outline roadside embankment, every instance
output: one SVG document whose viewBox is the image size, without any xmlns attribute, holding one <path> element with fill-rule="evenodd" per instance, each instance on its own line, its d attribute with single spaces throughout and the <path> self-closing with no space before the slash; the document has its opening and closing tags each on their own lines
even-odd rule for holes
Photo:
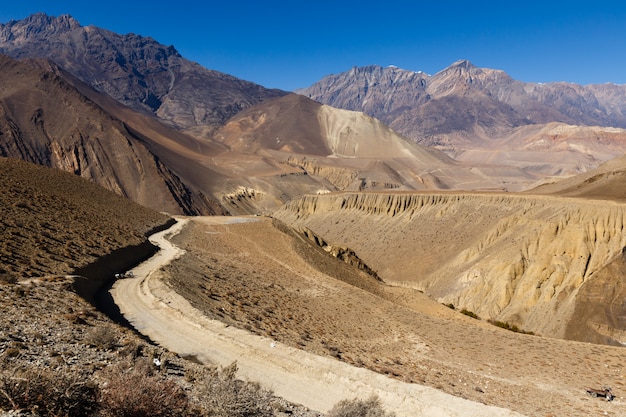
<svg viewBox="0 0 626 417">
<path fill-rule="evenodd" d="M 108 294 L 108 290 L 114 281 L 116 273 L 120 273 L 128 270 L 139 264 L 152 256 L 157 252 L 159 248 L 152 244 L 147 237 L 144 242 L 118 249 L 106 255 L 99 258 L 94 262 L 81 268 L 76 269 L 73 273 L 75 277 L 73 287 L 76 293 L 93 305 L 97 305 L 99 309 L 107 310 L 106 304 L 101 306 L 102 300 L 98 295 L 104 293 Z M 146 237 L 150 236 L 161 231 L 168 229 L 177 222 L 172 218 L 164 223 L 152 229 L 146 233 Z"/>
</svg>

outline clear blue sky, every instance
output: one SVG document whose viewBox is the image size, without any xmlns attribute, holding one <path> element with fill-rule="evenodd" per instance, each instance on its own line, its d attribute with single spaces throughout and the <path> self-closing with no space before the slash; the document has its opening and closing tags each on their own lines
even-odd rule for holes
<svg viewBox="0 0 626 417">
<path fill-rule="evenodd" d="M 22 19 L 35 12 L 44 12 L 50 15 L 70 14 L 84 26 L 95 25 L 121 34 L 132 33 L 149 36 L 166 45 L 174 45 L 182 55 L 207 67 L 267 86 L 290 90 L 308 86 L 326 75 L 346 71 L 352 67 L 374 64 L 383 66 L 394 65 L 407 69 L 434 74 L 459 59 L 468 59 L 477 66 L 504 70 L 515 79 L 531 82 L 565 81 L 581 84 L 612 82 L 626 84 L 626 3 L 606 0 L 558 2 L 528 0 L 523 2 L 437 1 L 364 1 L 318 0 L 309 2 L 228 0 L 210 1 L 132 1 L 108 0 L 103 2 L 18 0 L 4 2 L 0 7 L 0 23 Z"/>
</svg>

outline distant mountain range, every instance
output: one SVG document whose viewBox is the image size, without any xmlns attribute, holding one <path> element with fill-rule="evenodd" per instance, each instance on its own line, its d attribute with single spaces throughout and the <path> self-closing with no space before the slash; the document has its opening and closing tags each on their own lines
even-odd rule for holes
<svg viewBox="0 0 626 417">
<path fill-rule="evenodd" d="M 468 132 L 466 136 L 497 137 L 514 129 L 528 125 L 555 122 L 574 125 L 626 128 L 626 85 L 607 84 L 582 86 L 570 83 L 526 83 L 514 80 L 503 71 L 477 67 L 466 60 L 461 60 L 433 75 L 390 67 L 371 66 L 352 69 L 340 74 L 328 76 L 311 86 L 297 92 L 315 100 L 336 107 L 363 112 L 379 119 L 400 133 L 412 139 L 439 145 L 436 138 L 458 132 Z"/>
<path fill-rule="evenodd" d="M 440 148 L 455 158 L 475 163 L 494 163 L 519 167 L 546 175 L 559 175 L 583 172 L 625 152 L 626 104 L 626 85 L 605 84 L 584 86 L 568 83 L 539 84 L 516 81 L 502 71 L 477 67 L 465 60 L 461 60 L 433 75 L 390 67 L 371 66 L 355 68 L 340 74 L 327 76 L 313 85 L 297 92 L 319 102 L 340 108 L 363 112 L 382 121 L 401 134 L 421 144 Z"/>
<path fill-rule="evenodd" d="M 299 95 L 292 94 L 266 101 L 239 113 L 215 131 L 214 138 L 199 139 L 162 123 L 155 117 L 130 109 L 78 80 L 54 63 L 44 59 L 16 60 L 0 54 L 0 155 L 68 171 L 87 179 L 155 210 L 192 215 L 202 214 L 255 213 L 271 210 L 291 199 L 306 193 L 323 193 L 340 190 L 485 188 L 501 189 L 500 177 L 463 167 L 439 151 L 415 144 L 398 135 L 379 121 L 363 114 L 325 106 Z"/>
<path fill-rule="evenodd" d="M 120 35 L 95 27 L 83 27 L 70 16 L 53 17 L 39 14 L 0 25 L 0 89 L 0 154 L 72 172 L 153 209 L 184 214 L 258 213 L 272 210 L 303 193 L 323 193 L 346 190 L 495 190 L 520 191 L 549 177 L 585 172 L 626 152 L 626 94 L 622 86 L 533 85 L 516 82 L 501 71 L 478 68 L 462 60 L 433 76 L 395 68 L 367 67 L 328 77 L 299 94 L 273 90 L 202 67 L 181 57 L 175 49 L 134 34 Z"/>
</svg>

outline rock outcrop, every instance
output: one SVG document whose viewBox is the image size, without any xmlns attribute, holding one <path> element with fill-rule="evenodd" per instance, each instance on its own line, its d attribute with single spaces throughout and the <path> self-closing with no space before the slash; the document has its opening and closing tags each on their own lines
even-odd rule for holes
<svg viewBox="0 0 626 417">
<path fill-rule="evenodd" d="M 286 205 L 274 213 L 275 217 L 296 228 L 307 227 L 323 238 L 349 247 L 388 284 L 419 289 L 442 303 L 449 303 L 476 313 L 479 317 L 511 323 L 525 330 L 545 335 L 614 344 L 626 343 L 626 306 L 623 302 L 626 292 L 619 274 L 626 245 L 626 206 L 613 202 L 502 194 L 465 194 L 449 193 L 423 194 L 399 193 L 346 193 L 303 197 Z"/>
</svg>

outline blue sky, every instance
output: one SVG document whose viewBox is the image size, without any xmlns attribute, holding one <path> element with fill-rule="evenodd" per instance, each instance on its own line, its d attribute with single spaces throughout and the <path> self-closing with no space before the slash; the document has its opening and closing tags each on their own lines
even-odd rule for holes
<svg viewBox="0 0 626 417">
<path fill-rule="evenodd" d="M 290 90 L 308 86 L 326 75 L 346 71 L 354 66 L 375 65 L 395 65 L 405 69 L 434 74 L 459 59 L 468 59 L 477 66 L 504 70 L 515 79 L 530 82 L 566 81 L 581 84 L 612 82 L 626 84 L 626 3 L 601 0 L 589 2 L 557 2 L 528 0 L 522 2 L 438 1 L 340 1 L 318 0 L 314 2 L 225 0 L 204 2 L 182 0 L 174 1 L 129 1 L 109 0 L 105 2 L 19 0 L 0 5 L 0 23 L 22 19 L 35 12 L 44 12 L 50 15 L 71 14 L 83 25 L 95 25 L 121 34 L 132 33 L 149 36 L 166 45 L 174 45 L 182 55 L 207 67 L 269 87 Z"/>
</svg>

